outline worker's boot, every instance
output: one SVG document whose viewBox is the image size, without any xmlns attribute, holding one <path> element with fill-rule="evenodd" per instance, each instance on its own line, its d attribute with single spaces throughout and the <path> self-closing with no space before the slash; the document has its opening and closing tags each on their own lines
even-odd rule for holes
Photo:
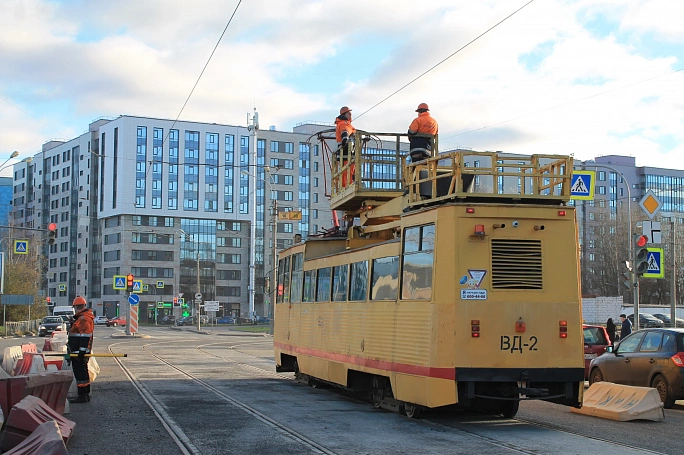
<svg viewBox="0 0 684 455">
<path fill-rule="evenodd" d="M 79 394 L 77 398 L 68 401 L 71 403 L 86 403 L 90 402 L 90 395 L 88 394 Z"/>
</svg>

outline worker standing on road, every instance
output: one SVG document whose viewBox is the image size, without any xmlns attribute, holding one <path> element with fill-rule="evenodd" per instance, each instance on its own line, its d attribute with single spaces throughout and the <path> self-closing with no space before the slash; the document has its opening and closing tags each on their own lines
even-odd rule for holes
<svg viewBox="0 0 684 455">
<path fill-rule="evenodd" d="M 73 373 L 77 384 L 78 392 L 78 397 L 69 401 L 72 403 L 85 403 L 90 402 L 90 378 L 88 368 L 88 358 L 84 356 L 91 353 L 93 339 L 94 325 L 94 316 L 91 310 L 86 307 L 87 303 L 83 297 L 77 296 L 74 300 L 72 305 L 75 310 L 74 321 L 69 332 L 68 341 L 69 352 L 74 354 L 78 353 L 78 357 L 71 357 Z"/>
<path fill-rule="evenodd" d="M 424 103 L 420 103 L 417 108 L 418 115 L 409 126 L 408 133 L 410 144 L 410 154 L 411 162 L 415 162 L 427 159 L 431 156 L 434 149 L 434 145 L 435 137 L 438 133 L 438 122 L 430 116 L 428 104 Z"/>
<path fill-rule="evenodd" d="M 338 148 L 335 153 L 335 159 L 339 161 L 341 156 L 339 163 L 341 167 L 346 166 L 348 161 L 353 158 L 353 135 L 357 130 L 351 125 L 352 117 L 352 111 L 348 106 L 343 106 L 340 110 L 340 115 L 335 119 L 336 131 L 336 139 Z M 354 181 L 355 169 L 355 165 L 352 161 L 348 169 L 342 169 L 342 188 L 346 187 L 348 182 Z"/>
</svg>

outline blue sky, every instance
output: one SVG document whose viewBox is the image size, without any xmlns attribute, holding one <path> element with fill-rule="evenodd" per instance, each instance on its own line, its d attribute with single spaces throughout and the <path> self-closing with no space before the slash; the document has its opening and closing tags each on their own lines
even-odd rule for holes
<svg viewBox="0 0 684 455">
<path fill-rule="evenodd" d="M 406 88 L 353 122 L 358 128 L 375 131 L 405 131 L 419 102 L 427 102 L 440 125 L 440 147 L 469 147 L 475 150 L 503 150 L 512 152 L 573 154 L 581 160 L 609 154 L 636 156 L 637 165 L 684 168 L 684 26 L 684 2 L 664 0 L 535 0 L 496 28 Z M 286 131 L 304 120 L 332 122 L 341 105 L 348 105 L 360 114 L 525 4 L 528 0 L 432 0 L 418 5 L 413 1 L 244 0 L 181 118 L 191 120 L 242 125 L 255 104 L 262 122 Z M 175 119 L 238 1 L 199 0 L 191 4 L 183 0 L 121 0 L 114 2 L 23 0 L 4 0 L 0 8 L 0 163 L 15 149 L 24 156 L 33 155 L 51 138 L 71 138 L 83 132 L 94 118 L 125 114 Z"/>
</svg>

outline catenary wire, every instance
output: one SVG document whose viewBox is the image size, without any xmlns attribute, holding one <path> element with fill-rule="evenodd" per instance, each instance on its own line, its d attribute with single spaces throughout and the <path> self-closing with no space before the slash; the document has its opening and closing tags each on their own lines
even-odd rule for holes
<svg viewBox="0 0 684 455">
<path fill-rule="evenodd" d="M 357 116 L 356 115 L 356 120 L 362 116 L 389 99 L 416 81 L 451 58 L 489 32 L 533 2 L 535 0 L 529 0 L 528 2 L 482 33 L 445 58 L 395 91 Z"/>
</svg>

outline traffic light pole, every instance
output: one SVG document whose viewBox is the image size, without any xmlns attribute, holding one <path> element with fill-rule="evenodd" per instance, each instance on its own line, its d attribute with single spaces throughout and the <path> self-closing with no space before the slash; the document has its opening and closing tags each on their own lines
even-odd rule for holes
<svg viewBox="0 0 684 455">
<path fill-rule="evenodd" d="M 637 265 L 636 260 L 636 249 L 635 247 L 637 240 L 640 236 L 639 234 L 634 234 L 630 243 L 630 248 L 632 263 L 632 284 L 634 307 L 634 323 L 633 321 L 634 330 L 639 330 L 639 276 L 636 269 Z"/>
</svg>

